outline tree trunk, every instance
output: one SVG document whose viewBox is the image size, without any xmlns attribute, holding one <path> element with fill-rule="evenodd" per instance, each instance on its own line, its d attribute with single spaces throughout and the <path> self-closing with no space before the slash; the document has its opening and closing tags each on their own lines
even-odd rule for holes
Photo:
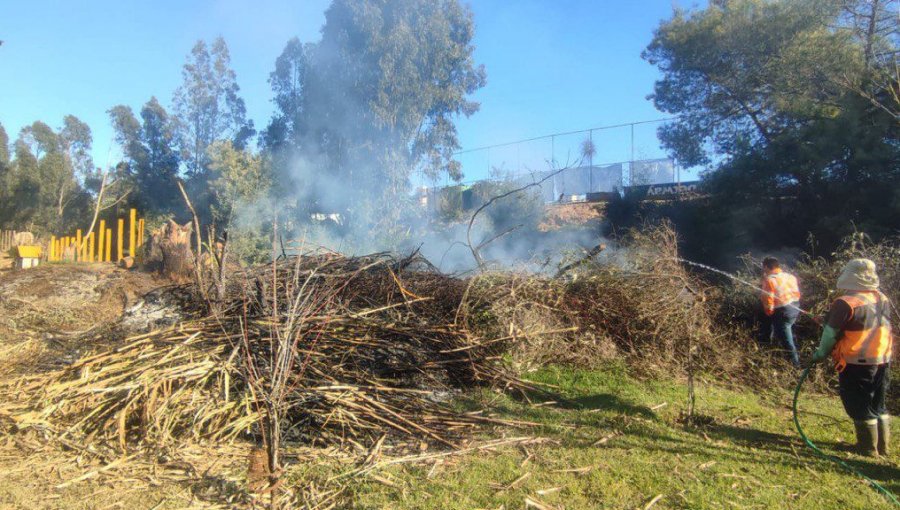
<svg viewBox="0 0 900 510">
<path fill-rule="evenodd" d="M 189 281 L 194 273 L 194 257 L 191 247 L 192 224 L 189 222 L 184 225 L 179 225 L 170 219 L 168 222 L 151 234 L 151 244 L 148 250 L 145 263 L 147 266 L 176 281 Z"/>
</svg>

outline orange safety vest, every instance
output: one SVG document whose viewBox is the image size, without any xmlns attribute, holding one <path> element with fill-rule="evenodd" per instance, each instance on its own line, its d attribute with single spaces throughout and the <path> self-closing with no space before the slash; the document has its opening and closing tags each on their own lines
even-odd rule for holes
<svg viewBox="0 0 900 510">
<path fill-rule="evenodd" d="M 839 372 L 848 364 L 867 365 L 877 365 L 890 362 L 892 357 L 892 336 L 890 318 L 890 301 L 884 294 L 878 291 L 851 293 L 837 298 L 848 304 L 851 309 L 851 317 L 842 329 L 842 334 L 831 353 Z"/>
<path fill-rule="evenodd" d="M 778 268 L 764 276 L 761 287 L 765 291 L 761 296 L 762 303 L 766 311 L 770 313 L 776 308 L 782 307 L 800 300 L 801 295 L 796 277 Z"/>
</svg>

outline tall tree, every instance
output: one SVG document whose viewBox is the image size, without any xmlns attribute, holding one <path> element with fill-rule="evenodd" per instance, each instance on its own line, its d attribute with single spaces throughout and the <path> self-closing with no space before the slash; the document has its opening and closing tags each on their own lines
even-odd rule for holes
<svg viewBox="0 0 900 510">
<path fill-rule="evenodd" d="M 58 135 L 58 139 L 61 151 L 65 154 L 74 171 L 83 179 L 93 174 L 95 170 L 93 161 L 91 157 L 92 139 L 92 134 L 89 126 L 73 115 L 66 115 L 63 120 L 64 124 Z"/>
<path fill-rule="evenodd" d="M 900 146 L 896 118 L 847 87 L 847 79 L 862 84 L 871 83 L 871 57 L 875 54 L 860 30 L 848 29 L 847 0 L 713 0 L 705 10 L 679 11 L 660 25 L 643 56 L 663 73 L 651 96 L 657 108 L 679 116 L 659 130 L 664 145 L 686 165 L 707 164 L 712 171 L 707 182 L 720 198 L 712 201 L 710 216 L 735 218 L 732 230 L 752 231 L 758 225 L 753 242 L 760 247 L 797 246 L 812 231 L 827 248 L 855 224 L 879 235 L 896 229 L 895 217 L 900 201 Z"/>
<path fill-rule="evenodd" d="M 0 167 L 4 167 L 8 164 L 10 160 L 9 145 L 9 138 L 7 133 L 1 122 L 0 122 Z"/>
<path fill-rule="evenodd" d="M 215 215 L 216 221 L 226 229 L 231 223 L 235 209 L 241 206 L 248 206 L 261 199 L 267 194 L 271 183 L 267 165 L 262 157 L 252 153 L 247 149 L 238 149 L 230 141 L 214 142 L 209 150 L 211 163 L 210 167 L 214 177 L 209 184 L 216 198 Z"/>
<path fill-rule="evenodd" d="M 209 48 L 203 40 L 197 41 L 183 67 L 183 83 L 174 94 L 174 111 L 181 130 L 181 139 L 187 172 L 192 177 L 201 175 L 208 170 L 209 159 L 207 151 L 210 145 L 217 140 L 232 140 L 236 146 L 243 147 L 253 132 L 252 121 L 247 121 L 245 103 L 238 95 L 239 89 L 235 73 L 230 66 L 230 54 L 224 39 L 218 37 Z"/>
<path fill-rule="evenodd" d="M 262 140 L 265 147 L 276 152 L 291 147 L 298 148 L 302 134 L 304 89 L 307 81 L 308 63 L 307 50 L 297 37 L 288 41 L 284 49 L 275 62 L 275 68 L 270 75 L 269 82 L 274 94 L 273 102 L 276 109 L 275 113 L 268 126 L 262 134 Z"/>
<path fill-rule="evenodd" d="M 121 105 L 111 108 L 109 113 L 116 135 L 116 139 L 122 148 L 127 166 L 127 175 L 121 176 L 131 178 L 135 188 L 133 203 L 152 213 L 161 214 L 171 214 L 180 210 L 180 196 L 175 180 L 178 176 L 179 160 L 177 145 L 176 124 L 154 96 L 141 108 L 140 121 L 135 117 L 130 107 Z"/>
<path fill-rule="evenodd" d="M 291 40 L 277 63 L 271 80 L 279 111 L 266 134 L 272 139 L 284 138 L 300 149 L 300 158 L 289 161 L 287 173 L 295 178 L 300 206 L 364 218 L 386 218 L 399 209 L 397 200 L 405 197 L 411 173 L 417 170 L 429 175 L 449 174 L 454 179 L 461 178 L 460 166 L 451 156 L 459 147 L 455 121 L 460 115 L 472 115 L 480 106 L 468 97 L 486 82 L 484 69 L 473 62 L 474 25 L 471 11 L 458 0 L 335 0 L 327 11 L 321 42 L 305 47 Z M 281 173 L 280 164 L 276 159 L 276 172 Z M 360 211 L 367 202 L 369 211 Z"/>
<path fill-rule="evenodd" d="M 861 46 L 866 72 L 861 74 L 846 73 L 840 77 L 841 83 L 900 121 L 900 53 L 898 49 L 900 45 L 900 0 L 843 0 L 844 19 L 842 28 L 849 29 Z"/>
<path fill-rule="evenodd" d="M 827 25 L 837 19 L 840 10 L 836 2 L 813 0 L 774 1 L 764 0 L 716 0 L 705 10 L 694 12 L 679 10 L 658 28 L 643 57 L 662 71 L 664 77 L 657 82 L 651 97 L 658 109 L 679 115 L 678 119 L 662 127 L 659 134 L 663 142 L 685 165 L 708 163 L 710 154 L 729 154 L 739 146 L 765 146 L 781 133 L 794 127 L 804 119 L 834 115 L 834 106 L 824 99 L 840 92 L 829 78 L 860 67 L 845 43 L 846 35 L 826 30 Z"/>
<path fill-rule="evenodd" d="M 1 220 L 18 228 L 26 227 L 52 231 L 79 220 L 89 196 L 83 185 L 94 174 L 93 164 L 89 153 L 92 141 L 90 127 L 72 115 L 64 117 L 63 126 L 58 132 L 39 120 L 21 130 L 15 144 L 14 157 L 10 164 L 5 180 L 9 196 Z"/>
<path fill-rule="evenodd" d="M 0 225 L 1 227 L 10 214 L 10 203 L 12 199 L 12 182 L 10 174 L 10 163 L 9 140 L 8 133 L 0 122 Z"/>
</svg>

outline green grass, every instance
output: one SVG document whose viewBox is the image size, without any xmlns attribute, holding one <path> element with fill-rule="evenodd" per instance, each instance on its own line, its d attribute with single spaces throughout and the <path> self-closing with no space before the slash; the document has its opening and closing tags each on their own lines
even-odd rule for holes
<svg viewBox="0 0 900 510">
<path fill-rule="evenodd" d="M 705 384 L 699 386 L 696 412 L 710 418 L 711 424 L 695 428 L 684 427 L 678 419 L 687 402 L 685 385 L 675 381 L 638 381 L 619 365 L 598 372 L 551 367 L 529 375 L 532 380 L 557 386 L 559 405 L 537 406 L 486 390 L 458 401 L 461 407 L 488 408 L 496 417 L 539 422 L 539 428 L 504 431 L 510 435 L 533 435 L 548 439 L 544 443 L 450 458 L 441 464 L 392 466 L 376 473 L 384 482 L 367 477 L 352 482 L 355 508 L 429 509 L 524 508 L 527 497 L 553 507 L 571 509 L 616 508 L 643 508 L 657 496 L 662 496 L 653 508 L 802 508 L 891 508 L 884 498 L 868 486 L 829 462 L 814 457 L 796 436 L 791 419 L 789 391 L 760 394 L 750 390 L 739 392 Z M 855 456 L 839 449 L 853 440 L 852 423 L 844 416 L 837 397 L 803 395 L 801 422 L 811 439 L 827 451 L 835 452 L 896 493 L 900 490 L 900 471 L 894 463 Z M 590 467 L 584 474 L 565 470 Z M 539 495 L 538 491 L 556 488 L 560 490 Z"/>
</svg>

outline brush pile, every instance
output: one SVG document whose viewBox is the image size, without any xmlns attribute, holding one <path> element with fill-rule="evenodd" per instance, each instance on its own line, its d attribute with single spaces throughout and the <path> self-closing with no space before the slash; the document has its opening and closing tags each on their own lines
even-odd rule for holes
<svg viewBox="0 0 900 510">
<path fill-rule="evenodd" d="M 493 335 L 514 335 L 513 358 L 523 366 L 563 363 L 591 367 L 613 359 L 626 360 L 642 372 L 686 373 L 692 363 L 704 371 L 720 374 L 747 375 L 746 341 L 714 321 L 714 309 L 707 297 L 714 290 L 686 270 L 678 261 L 677 238 L 671 226 L 664 224 L 629 233 L 619 248 L 600 261 L 592 260 L 581 264 L 558 279 L 536 278 L 530 274 L 495 273 L 478 277 L 472 282 L 465 316 L 477 323 L 472 326 L 491 331 Z"/>
<path fill-rule="evenodd" d="M 234 276 L 225 301 L 214 305 L 212 313 L 189 311 L 187 319 L 174 326 L 129 338 L 121 347 L 89 356 L 61 369 L 21 379 L 6 388 L 0 418 L 19 429 L 28 428 L 121 446 L 142 442 L 158 445 L 185 438 L 225 440 L 245 434 L 266 434 L 266 422 L 276 420 L 284 438 L 317 445 L 343 443 L 372 445 L 386 434 L 453 446 L 460 433 L 490 419 L 452 412 L 443 401 L 460 387 L 482 384 L 522 387 L 522 383 L 505 373 L 496 362 L 503 342 L 484 342 L 456 323 L 456 315 L 467 284 L 440 274 L 415 255 L 399 261 L 383 253 L 354 259 L 331 254 L 290 258 Z"/>
<path fill-rule="evenodd" d="M 593 366 L 612 358 L 626 359 L 643 371 L 692 374 L 695 370 L 746 380 L 759 373 L 745 337 L 714 322 L 715 311 L 705 297 L 713 291 L 678 264 L 675 232 L 666 225 L 632 233 L 627 245 L 606 262 L 582 264 L 560 278 L 545 278 L 530 273 L 494 272 L 462 280 L 442 274 L 417 254 L 401 259 L 384 254 L 350 258 L 331 253 L 293 257 L 231 275 L 223 299 L 208 306 L 197 298 L 183 305 L 176 325 L 117 341 L 115 349 L 98 352 L 51 371 L 22 378 L 1 388 L 0 419 L 12 428 L 29 428 L 125 447 L 135 443 L 172 444 L 181 439 L 226 440 L 241 436 L 318 445 L 350 444 L 365 450 L 386 436 L 455 447 L 463 433 L 492 419 L 480 415 L 455 412 L 447 402 L 460 389 L 484 384 L 523 390 L 529 387 L 505 370 L 505 360 L 517 361 L 520 369 L 551 362 Z M 107 339 L 84 338 L 89 345 L 112 345 Z"/>
</svg>

